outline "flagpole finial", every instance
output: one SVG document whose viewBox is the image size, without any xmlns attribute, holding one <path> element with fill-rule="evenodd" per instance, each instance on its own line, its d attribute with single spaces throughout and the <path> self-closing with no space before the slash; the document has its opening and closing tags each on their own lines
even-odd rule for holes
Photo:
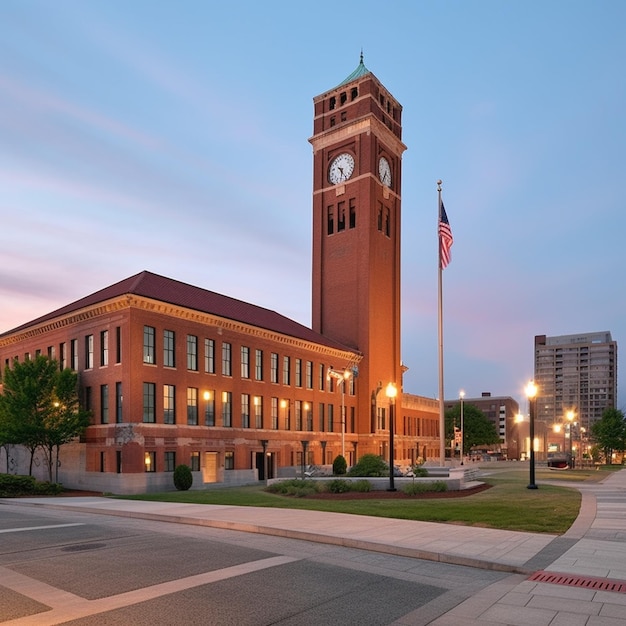
<svg viewBox="0 0 626 626">
<path fill-rule="evenodd" d="M 440 180 L 437 181 L 438 191 L 441 191 L 442 190 L 441 185 L 442 187 L 442 180 L 438 179 Z"/>
</svg>

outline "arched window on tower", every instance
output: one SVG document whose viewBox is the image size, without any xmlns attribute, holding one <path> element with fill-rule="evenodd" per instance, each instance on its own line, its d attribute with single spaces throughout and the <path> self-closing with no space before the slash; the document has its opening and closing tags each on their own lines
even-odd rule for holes
<svg viewBox="0 0 626 626">
<path fill-rule="evenodd" d="M 333 205 L 329 205 L 327 209 L 327 234 L 330 235 L 334 233 L 334 209 Z"/>
<path fill-rule="evenodd" d="M 385 234 L 386 236 L 390 236 L 390 210 L 386 207 L 385 214 Z"/>
<path fill-rule="evenodd" d="M 351 91 L 351 100 L 355 100 L 358 96 L 358 90 L 355 86 Z"/>
<path fill-rule="evenodd" d="M 356 199 L 352 198 L 349 201 L 349 228 L 351 229 L 355 228 L 356 224 L 356 213 L 355 200 Z"/>
<path fill-rule="evenodd" d="M 331 96 L 329 100 L 329 108 L 330 110 L 334 110 L 336 107 L 336 98 L 335 96 Z"/>
<path fill-rule="evenodd" d="M 377 220 L 377 226 L 378 230 L 382 232 L 383 228 L 383 209 L 382 204 L 379 203 L 378 209 Z"/>
</svg>

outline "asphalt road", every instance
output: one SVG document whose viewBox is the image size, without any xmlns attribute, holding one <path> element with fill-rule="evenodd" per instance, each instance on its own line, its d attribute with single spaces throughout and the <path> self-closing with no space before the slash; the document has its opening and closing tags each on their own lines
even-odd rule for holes
<svg viewBox="0 0 626 626">
<path fill-rule="evenodd" d="M 0 622 L 7 624 L 77 624 L 172 625 L 185 624 L 255 626 L 267 624 L 295 625 L 354 624 L 426 624 L 506 574 L 283 538 L 185 525 L 34 508 L 12 504 L 0 504 Z"/>
</svg>

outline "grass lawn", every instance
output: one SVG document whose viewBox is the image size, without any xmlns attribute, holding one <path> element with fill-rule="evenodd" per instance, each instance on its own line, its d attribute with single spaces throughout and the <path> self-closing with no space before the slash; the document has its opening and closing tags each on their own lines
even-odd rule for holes
<svg viewBox="0 0 626 626">
<path fill-rule="evenodd" d="M 578 515 L 581 499 L 580 493 L 574 488 L 547 484 L 547 481 L 567 482 L 598 481 L 607 476 L 604 469 L 555 471 L 536 469 L 537 490 L 528 490 L 528 465 L 516 468 L 503 467 L 483 468 L 489 472 L 482 480 L 492 485 L 491 489 L 467 497 L 444 499 L 404 499 L 322 500 L 281 496 L 264 491 L 263 485 L 170 492 L 123 497 L 128 499 L 242 506 L 251 506 L 315 510 L 425 521 L 460 524 L 512 530 L 561 534 L 569 528 Z"/>
</svg>

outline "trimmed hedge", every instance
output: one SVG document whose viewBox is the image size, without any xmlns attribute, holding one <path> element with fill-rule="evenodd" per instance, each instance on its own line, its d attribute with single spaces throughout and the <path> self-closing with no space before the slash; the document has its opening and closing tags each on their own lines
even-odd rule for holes
<svg viewBox="0 0 626 626">
<path fill-rule="evenodd" d="M 32 476 L 0 474 L 0 497 L 14 497 L 34 495 L 57 495 L 63 491 L 62 485 L 57 483 L 51 483 L 47 481 L 39 482 Z"/>
<path fill-rule="evenodd" d="M 189 490 L 193 483 L 193 476 L 190 467 L 184 464 L 181 464 L 176 467 L 174 471 L 173 478 L 174 484 L 177 490 Z"/>
</svg>

